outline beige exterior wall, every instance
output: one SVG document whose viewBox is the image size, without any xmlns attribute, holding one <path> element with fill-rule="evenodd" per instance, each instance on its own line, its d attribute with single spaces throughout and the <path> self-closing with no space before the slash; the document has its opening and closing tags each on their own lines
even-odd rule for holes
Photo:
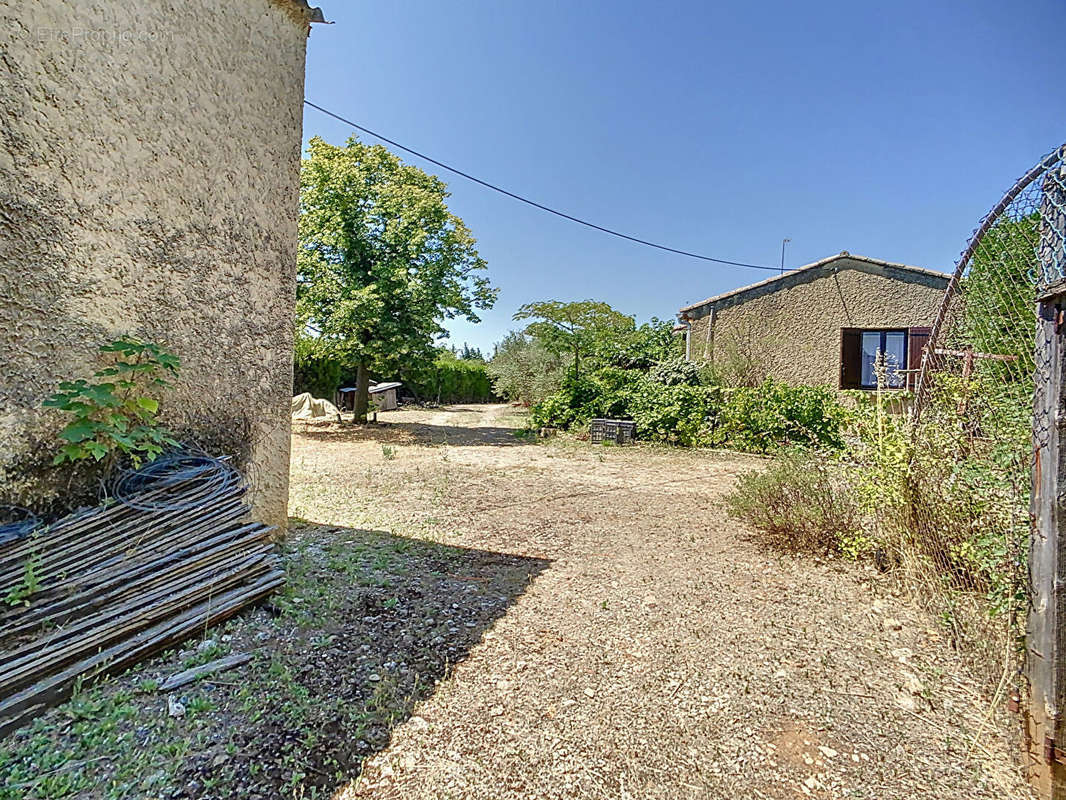
<svg viewBox="0 0 1066 800">
<path fill-rule="evenodd" d="M 164 401 L 164 421 L 194 441 L 237 456 L 255 474 L 255 515 L 279 525 L 286 520 L 296 231 L 304 69 L 309 13 L 304 3 L 291 0 L 92 2 L 85 0 L 0 1 L 0 396 L 0 501 L 38 505 L 56 493 L 65 476 L 48 467 L 59 417 L 41 412 L 39 403 L 64 379 L 89 376 L 98 365 L 96 347 L 126 332 L 164 343 L 184 361 L 180 380 Z"/>
<path fill-rule="evenodd" d="M 840 259 L 827 267 L 789 276 L 768 286 L 723 299 L 691 311 L 691 359 L 721 361 L 738 351 L 763 363 L 769 376 L 794 384 L 824 384 L 838 388 L 840 375 L 840 336 L 842 328 L 905 328 L 932 325 L 948 279 L 911 273 L 899 269 Z"/>
</svg>

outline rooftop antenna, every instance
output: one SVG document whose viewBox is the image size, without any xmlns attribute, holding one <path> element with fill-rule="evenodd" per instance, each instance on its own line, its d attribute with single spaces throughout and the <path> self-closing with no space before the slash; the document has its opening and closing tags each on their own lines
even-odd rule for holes
<svg viewBox="0 0 1066 800">
<path fill-rule="evenodd" d="M 784 238 L 782 241 L 781 259 L 780 266 L 780 272 L 783 276 L 784 271 L 785 253 L 786 244 L 791 242 L 791 238 Z"/>
</svg>

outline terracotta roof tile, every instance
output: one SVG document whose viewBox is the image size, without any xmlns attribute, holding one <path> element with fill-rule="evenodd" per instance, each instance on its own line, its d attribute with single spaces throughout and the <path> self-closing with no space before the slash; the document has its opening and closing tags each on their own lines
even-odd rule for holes
<svg viewBox="0 0 1066 800">
<path fill-rule="evenodd" d="M 792 270 L 787 270 L 784 274 L 732 290 L 683 307 L 677 312 L 680 314 L 718 302 L 752 290 L 768 287 L 805 271 L 818 269 L 829 265 L 834 262 L 844 260 L 905 271 L 928 278 L 942 279 L 946 287 L 950 274 L 919 267 L 891 262 L 853 254 L 844 251 L 838 254 Z"/>
</svg>

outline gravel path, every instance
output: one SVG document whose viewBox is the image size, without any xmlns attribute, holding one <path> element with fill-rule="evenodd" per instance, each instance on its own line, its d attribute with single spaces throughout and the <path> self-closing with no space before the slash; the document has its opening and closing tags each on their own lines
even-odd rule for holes
<svg viewBox="0 0 1066 800">
<path fill-rule="evenodd" d="M 724 515 L 720 502 L 738 474 L 762 463 L 744 456 L 648 447 L 596 448 L 581 442 L 525 443 L 512 435 L 508 408 L 497 406 L 382 413 L 390 425 L 373 433 L 324 432 L 294 437 L 293 513 L 325 524 L 373 526 L 452 545 L 547 559 L 551 562 L 437 689 L 393 733 L 391 745 L 367 763 L 359 780 L 338 789 L 338 798 L 946 798 L 1028 798 L 1016 768 L 1013 721 L 990 709 L 934 622 L 892 593 L 886 580 L 858 564 L 787 557 L 764 551 Z"/>
</svg>

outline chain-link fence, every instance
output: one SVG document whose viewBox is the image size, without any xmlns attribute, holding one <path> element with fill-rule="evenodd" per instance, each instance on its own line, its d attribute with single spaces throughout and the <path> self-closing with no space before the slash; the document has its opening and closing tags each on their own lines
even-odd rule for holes
<svg viewBox="0 0 1066 800">
<path fill-rule="evenodd" d="M 894 528 L 898 562 L 917 596 L 927 598 L 950 626 L 961 651 L 977 658 L 988 675 L 996 675 L 997 696 L 1014 684 L 1018 673 L 1028 592 L 1027 571 L 1030 510 L 1037 295 L 1048 283 L 1061 277 L 1063 241 L 1054 239 L 1063 228 L 1048 223 L 1062 211 L 1065 144 L 1024 175 L 980 224 L 957 263 L 923 357 L 909 428 L 908 473 Z"/>
</svg>

